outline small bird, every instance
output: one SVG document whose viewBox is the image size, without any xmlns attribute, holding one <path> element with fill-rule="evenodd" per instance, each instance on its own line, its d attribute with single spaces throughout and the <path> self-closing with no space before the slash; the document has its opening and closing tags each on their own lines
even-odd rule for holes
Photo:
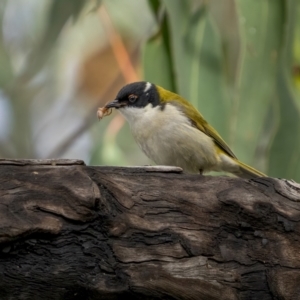
<svg viewBox="0 0 300 300">
<path fill-rule="evenodd" d="M 209 171 L 223 171 L 228 172 L 240 177 L 246 178 L 265 177 L 266 175 L 247 165 L 239 161 L 230 148 L 217 132 L 203 117 L 192 104 L 180 96 L 152 83 L 143 81 L 131 83 L 125 86 L 118 92 L 116 99 L 98 110 L 98 117 L 101 118 L 103 113 L 111 112 L 111 108 L 116 108 L 123 115 L 130 125 L 131 131 L 135 140 L 145 154 L 158 165 L 179 166 L 187 173 L 198 173 L 202 174 Z"/>
</svg>

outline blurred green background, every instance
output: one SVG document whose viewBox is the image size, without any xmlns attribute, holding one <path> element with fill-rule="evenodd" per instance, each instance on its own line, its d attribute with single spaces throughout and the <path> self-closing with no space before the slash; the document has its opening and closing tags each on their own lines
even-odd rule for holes
<svg viewBox="0 0 300 300">
<path fill-rule="evenodd" d="M 151 81 L 180 94 L 193 103 L 228 143 L 239 159 L 274 177 L 300 180 L 300 0 L 104 0 L 0 0 L 0 158 L 79 158 L 92 165 L 141 165 L 151 163 L 137 147 L 127 125 L 119 114 L 115 113 L 99 122 L 96 117 L 97 108 L 115 97 L 118 90 L 127 83 L 139 80 Z"/>
</svg>

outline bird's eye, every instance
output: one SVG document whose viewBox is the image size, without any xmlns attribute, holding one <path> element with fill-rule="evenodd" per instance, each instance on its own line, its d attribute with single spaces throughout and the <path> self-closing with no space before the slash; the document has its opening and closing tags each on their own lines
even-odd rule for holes
<svg viewBox="0 0 300 300">
<path fill-rule="evenodd" d="M 136 101 L 137 97 L 136 95 L 132 94 L 128 96 L 129 103 L 130 102 L 132 103 Z"/>
</svg>

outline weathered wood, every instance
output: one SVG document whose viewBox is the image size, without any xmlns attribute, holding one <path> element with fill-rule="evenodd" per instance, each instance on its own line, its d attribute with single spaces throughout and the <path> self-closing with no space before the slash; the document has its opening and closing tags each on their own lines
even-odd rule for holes
<svg viewBox="0 0 300 300">
<path fill-rule="evenodd" d="M 50 165 L 54 166 L 59 165 L 85 165 L 85 164 L 82 160 L 74 159 L 20 159 L 16 160 L 6 159 L 1 159 L 0 157 L 0 165 Z"/>
<path fill-rule="evenodd" d="M 66 160 L 63 164 L 9 162 L 0 165 L 0 299 L 126 299 L 220 299 L 300 299 L 300 185 L 291 181 L 268 178 L 249 180 L 226 177 L 215 177 L 183 174 L 177 169 L 91 167 L 76 163 L 70 165 Z"/>
</svg>

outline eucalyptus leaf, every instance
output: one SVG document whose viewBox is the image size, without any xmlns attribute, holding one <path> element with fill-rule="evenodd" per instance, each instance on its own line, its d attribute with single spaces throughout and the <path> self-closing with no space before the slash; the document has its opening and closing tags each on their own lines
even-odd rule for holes
<svg viewBox="0 0 300 300">
<path fill-rule="evenodd" d="M 298 37 L 298 43 L 300 38 L 295 34 L 297 26 L 300 24 L 298 15 L 297 14 L 297 6 L 299 9 L 299 2 L 296 0 L 286 2 L 286 20 L 284 47 L 280 57 L 280 67 L 278 75 L 277 87 L 278 113 L 279 117 L 278 130 L 270 147 L 269 162 L 269 173 L 271 176 L 282 177 L 295 180 L 300 181 L 300 111 L 299 98 L 292 83 L 292 73 L 291 73 L 293 62 L 293 46 Z"/>
<path fill-rule="evenodd" d="M 165 88 L 170 90 L 175 91 L 176 89 L 174 81 L 174 74 L 171 49 L 170 41 L 169 26 L 166 16 L 164 16 L 158 33 L 153 36 L 145 45 L 143 51 L 143 56 L 144 76 L 145 80 L 159 85 Z M 158 10 L 158 7 L 155 8 Z"/>
<path fill-rule="evenodd" d="M 270 108 L 272 97 L 277 85 L 278 60 L 282 46 L 284 22 L 284 10 L 283 1 L 261 1 L 237 0 L 242 38 L 242 56 L 240 66 L 240 75 L 236 87 L 232 110 L 231 120 L 235 138 L 232 145 L 241 159 L 259 168 L 256 162 L 255 154 L 257 145 L 261 137 L 264 121 Z"/>
</svg>

